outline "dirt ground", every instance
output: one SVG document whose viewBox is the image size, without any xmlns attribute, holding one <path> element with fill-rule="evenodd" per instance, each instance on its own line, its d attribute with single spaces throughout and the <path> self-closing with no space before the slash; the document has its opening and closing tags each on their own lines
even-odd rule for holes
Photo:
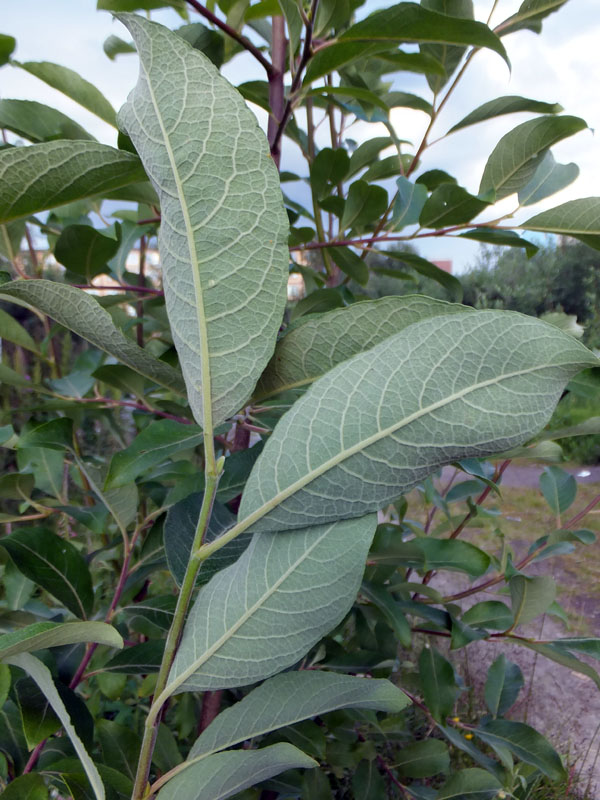
<svg viewBox="0 0 600 800">
<path fill-rule="evenodd" d="M 589 781 L 592 795 L 600 797 L 600 691 L 590 678 L 575 672 L 519 646 L 485 642 L 476 642 L 451 655 L 458 670 L 482 690 L 489 665 L 502 652 L 521 667 L 525 678 L 525 686 L 510 715 L 514 719 L 528 722 L 545 734 L 584 777 L 583 786 Z M 568 636 L 600 637 L 600 534 L 595 545 L 578 548 L 573 554 L 546 559 L 528 568 L 528 574 L 551 574 L 559 586 L 558 601 L 563 605 L 569 617 L 568 626 L 556 618 L 545 616 L 518 630 L 523 635 L 546 640 Z M 536 488 L 543 466 L 511 466 L 505 474 L 501 485 L 518 489 Z M 591 484 L 585 487 L 586 496 L 600 492 L 600 467 L 575 467 L 569 470 L 580 484 Z M 527 527 L 527 520 L 519 516 L 512 516 L 511 542 L 518 556 L 526 552 L 532 540 L 531 532 L 523 530 L 523 539 L 517 538 L 520 524 Z M 445 592 L 455 592 L 468 587 L 468 579 L 446 573 L 432 581 L 432 585 Z M 497 594 L 494 587 L 465 601 L 465 608 L 477 602 L 494 599 L 506 601 L 506 595 Z M 600 532 L 600 512 L 589 516 L 580 525 Z M 477 531 L 472 529 L 467 536 L 476 544 Z M 576 511 L 587 502 L 583 500 L 572 507 Z M 596 670 L 600 670 L 600 663 L 589 660 Z M 442 484 L 448 476 L 442 475 Z"/>
</svg>

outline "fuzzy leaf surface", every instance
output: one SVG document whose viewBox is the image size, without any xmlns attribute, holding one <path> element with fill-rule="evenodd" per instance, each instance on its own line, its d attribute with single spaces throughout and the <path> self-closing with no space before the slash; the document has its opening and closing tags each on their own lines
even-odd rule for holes
<svg viewBox="0 0 600 800">
<path fill-rule="evenodd" d="M 121 15 L 120 20 L 129 28 L 140 54 L 140 76 L 118 118 L 132 139 L 161 201 L 160 251 L 167 311 L 186 382 L 189 401 L 198 424 L 210 430 L 244 405 L 273 351 L 286 300 L 288 264 L 287 240 L 288 226 L 276 170 L 268 151 L 267 141 L 239 93 L 218 72 L 212 63 L 201 53 L 167 29 L 136 15 Z"/>
</svg>

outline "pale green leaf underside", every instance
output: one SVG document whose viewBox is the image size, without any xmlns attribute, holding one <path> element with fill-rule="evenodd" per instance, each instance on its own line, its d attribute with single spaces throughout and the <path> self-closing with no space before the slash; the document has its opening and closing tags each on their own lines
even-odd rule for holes
<svg viewBox="0 0 600 800">
<path fill-rule="evenodd" d="M 195 742 L 188 756 L 188 760 L 204 758 L 218 751 L 263 734 L 337 709 L 348 708 L 363 708 L 397 713 L 410 704 L 408 697 L 388 680 L 374 680 L 311 670 L 304 670 L 277 675 L 249 693 L 243 700 L 220 713 Z"/>
<path fill-rule="evenodd" d="M 244 405 L 272 353 L 285 306 L 288 263 L 287 241 L 288 227 L 276 170 L 269 154 L 266 139 L 239 93 L 223 78 L 205 56 L 166 28 L 134 15 L 120 15 L 134 37 L 142 61 L 138 83 L 119 115 L 119 123 L 128 131 L 160 197 L 162 218 L 160 236 L 161 262 L 168 315 L 187 386 L 189 400 L 197 422 L 207 428 L 219 424 Z"/>
<path fill-rule="evenodd" d="M 0 660 L 25 652 L 83 642 L 95 642 L 117 648 L 123 648 L 123 641 L 119 633 L 111 626 L 101 622 L 80 622 L 57 623 L 47 622 L 35 623 L 17 631 L 0 636 Z"/>
<path fill-rule="evenodd" d="M 72 723 L 68 712 L 56 688 L 50 671 L 42 661 L 28 653 L 20 653 L 7 659 L 8 663 L 21 668 L 32 678 L 45 696 L 53 710 L 60 720 L 81 762 L 94 793 L 96 800 L 104 800 L 105 796 L 104 786 L 96 765 L 87 752 Z"/>
<path fill-rule="evenodd" d="M 7 148 L 0 153 L 0 223 L 6 222 L 80 199 L 110 191 L 146 179 L 143 167 L 136 156 L 99 143 L 80 140 L 60 140 L 22 147 Z"/>
<path fill-rule="evenodd" d="M 362 515 L 377 510 L 417 484 L 439 467 L 468 456 L 485 456 L 521 445 L 539 431 L 547 422 L 567 381 L 583 368 L 598 364 L 597 358 L 579 342 L 549 324 L 512 312 L 485 311 L 431 318 L 415 324 L 329 371 L 283 416 L 258 459 L 249 478 L 240 507 L 238 527 L 278 531 Z"/>
<path fill-rule="evenodd" d="M 115 325 L 108 312 L 103 309 L 95 298 L 80 289 L 51 281 L 38 279 L 24 281 L 20 280 L 0 286 L 0 292 L 8 301 L 12 298 L 30 305 L 48 315 L 54 320 L 151 380 L 180 394 L 185 392 L 185 387 L 180 373 L 165 362 L 156 359 L 123 334 Z"/>
<path fill-rule="evenodd" d="M 310 528 L 300 531 L 256 535 L 236 563 L 218 573 L 200 591 L 189 615 L 181 643 L 170 674 L 165 696 L 185 690 L 200 691 L 248 685 L 268 677 L 295 663 L 326 633 L 342 619 L 354 601 L 364 569 L 364 563 L 375 529 L 376 517 L 370 516 Z"/>
<path fill-rule="evenodd" d="M 540 213 L 518 226 L 522 229 L 546 232 L 560 233 L 568 235 L 600 235 L 600 197 L 589 197 L 574 200 Z"/>
<path fill-rule="evenodd" d="M 368 349 L 411 324 L 430 317 L 471 311 L 470 307 L 445 302 L 418 295 L 401 297 L 393 296 L 359 303 L 321 315 L 311 315 L 281 338 L 256 390 L 255 399 L 259 401 L 276 393 L 310 384 L 333 367 L 358 353 Z"/>
<path fill-rule="evenodd" d="M 158 796 L 160 800 L 222 800 L 240 792 L 246 788 L 290 769 L 314 768 L 317 764 L 314 760 L 292 745 L 285 743 L 280 743 L 258 750 L 240 750 L 217 754 L 172 778 L 160 792 Z"/>
</svg>

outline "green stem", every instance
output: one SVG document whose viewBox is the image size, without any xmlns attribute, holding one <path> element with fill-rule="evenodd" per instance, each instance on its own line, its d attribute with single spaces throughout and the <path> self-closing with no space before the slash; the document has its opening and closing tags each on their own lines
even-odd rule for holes
<svg viewBox="0 0 600 800">
<path fill-rule="evenodd" d="M 164 696 L 169 674 L 180 642 L 187 612 L 202 559 L 198 557 L 197 552 L 201 545 L 208 526 L 222 468 L 222 463 L 215 463 L 213 442 L 204 441 L 207 452 L 206 460 L 205 489 L 190 558 L 180 590 L 172 624 L 168 633 L 165 648 L 154 695 L 154 700 L 145 723 L 144 732 L 133 793 L 132 800 L 143 800 L 145 796 L 161 711 L 168 696 Z"/>
</svg>

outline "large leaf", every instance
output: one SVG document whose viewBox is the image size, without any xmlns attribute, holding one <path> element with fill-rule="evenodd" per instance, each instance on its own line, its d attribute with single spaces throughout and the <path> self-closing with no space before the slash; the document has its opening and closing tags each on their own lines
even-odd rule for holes
<svg viewBox="0 0 600 800">
<path fill-rule="evenodd" d="M 271 731 L 342 708 L 359 708 L 398 713 L 411 702 L 404 693 L 387 680 L 373 680 L 310 670 L 289 672 L 273 677 L 251 692 L 240 702 L 223 711 L 207 728 L 195 742 L 188 756 L 189 760 L 200 760 L 218 751 Z"/>
<path fill-rule="evenodd" d="M 491 746 L 497 746 L 507 748 L 513 752 L 518 758 L 538 768 L 552 780 L 558 781 L 565 777 L 565 770 L 559 756 L 544 737 L 531 727 L 523 723 L 502 719 L 494 719 L 486 722 L 474 730 L 477 736 Z"/>
<path fill-rule="evenodd" d="M 561 105 L 543 102 L 519 96 L 501 96 L 483 104 L 455 124 L 447 133 L 451 133 L 468 126 L 503 115 L 520 112 L 531 112 L 545 114 L 559 114 L 563 109 Z"/>
<path fill-rule="evenodd" d="M 75 122 L 58 110 L 37 102 L 32 101 L 9 99 L 2 99 L 0 103 L 0 127 L 5 128 L 35 143 L 59 139 L 74 139 L 93 140 L 94 138 Z"/>
<path fill-rule="evenodd" d="M 12 62 L 67 96 L 111 125 L 115 126 L 115 112 L 110 103 L 95 86 L 86 80 L 77 72 L 66 67 L 49 62 Z"/>
<path fill-rule="evenodd" d="M 228 536 L 252 525 L 254 530 L 282 530 L 360 515 L 377 510 L 420 482 L 438 467 L 469 456 L 485 456 L 522 444 L 546 424 L 569 378 L 598 359 L 576 340 L 553 326 L 513 312 L 482 311 L 423 320 L 330 370 L 283 416 L 265 446 L 249 478 L 240 507 L 239 523 Z"/>
<path fill-rule="evenodd" d="M 273 356 L 261 378 L 256 391 L 255 399 L 259 401 L 278 392 L 311 384 L 336 365 L 363 351 L 367 350 L 410 325 L 428 317 L 466 312 L 471 311 L 469 307 L 436 300 L 418 295 L 402 297 L 394 296 L 358 303 L 317 316 L 310 316 L 287 332 L 278 342 Z"/>
<path fill-rule="evenodd" d="M 22 147 L 6 148 L 0 152 L 0 223 L 9 221 L 87 197 L 100 194 L 144 180 L 145 174 L 142 165 L 136 156 L 102 144 L 80 140 L 60 140 Z"/>
<path fill-rule="evenodd" d="M 189 615 L 164 695 L 187 690 L 204 690 L 247 685 L 268 677 L 294 663 L 343 618 L 353 602 L 363 573 L 365 560 L 375 529 L 376 521 L 373 514 L 359 519 L 309 527 L 304 530 L 254 536 L 249 546 L 235 564 L 220 572 L 200 591 Z"/>
<path fill-rule="evenodd" d="M 494 191 L 497 201 L 518 191 L 530 181 L 538 167 L 545 150 L 565 138 L 585 129 L 587 125 L 583 119 L 571 116 L 555 116 L 547 115 L 521 124 L 502 137 L 494 149 L 487 162 L 483 173 L 479 190 L 480 196 Z"/>
<path fill-rule="evenodd" d="M 112 647 L 123 648 L 123 641 L 116 629 L 106 623 L 98 622 L 75 622 L 63 623 L 39 622 L 13 632 L 0 636 L 0 660 L 24 652 L 28 652 L 53 647 L 86 642 L 96 642 Z"/>
<path fill-rule="evenodd" d="M 72 722 L 69 714 L 56 688 L 50 671 L 43 662 L 28 653 L 21 653 L 7 659 L 9 663 L 22 669 L 32 678 L 46 697 L 55 714 L 60 720 L 64 729 L 70 740 L 81 762 L 97 800 L 104 800 L 105 794 L 103 783 L 97 768 L 87 752 Z"/>
<path fill-rule="evenodd" d="M 2 538 L 1 546 L 5 548 L 20 571 L 25 575 L 54 596 L 77 616 L 84 618 L 91 612 L 93 604 L 93 590 L 91 576 L 87 565 L 82 555 L 72 544 L 46 528 L 20 528 L 10 535 Z"/>
<path fill-rule="evenodd" d="M 278 174 L 269 155 L 266 139 L 238 92 L 233 89 L 204 55 L 164 27 L 130 14 L 120 17 L 130 30 L 140 53 L 141 67 L 138 83 L 118 118 L 131 136 L 161 200 L 160 250 L 167 310 L 187 386 L 190 404 L 198 423 L 209 430 L 243 406 L 272 353 L 285 304 L 288 269 L 287 237 L 288 224 L 278 183 Z"/>
<path fill-rule="evenodd" d="M 570 201 L 541 213 L 520 224 L 519 227 L 528 230 L 547 232 L 572 236 L 595 248 L 600 250 L 600 197 L 589 197 Z"/>
<path fill-rule="evenodd" d="M 280 743 L 258 750 L 240 750 L 214 755 L 171 779 L 158 795 L 159 800 L 202 800 L 209 797 L 213 800 L 223 800 L 247 788 L 287 770 L 302 768 L 312 768 L 319 765 L 314 760 L 290 744 Z"/>
<path fill-rule="evenodd" d="M 179 393 L 184 393 L 185 389 L 180 373 L 166 363 L 155 358 L 122 333 L 115 325 L 110 315 L 102 307 L 95 298 L 84 291 L 67 285 L 45 280 L 32 279 L 25 281 L 16 281 L 0 286 L 0 295 L 5 299 L 13 298 L 31 306 L 47 314 L 56 321 L 141 374 L 155 382 Z"/>
</svg>

